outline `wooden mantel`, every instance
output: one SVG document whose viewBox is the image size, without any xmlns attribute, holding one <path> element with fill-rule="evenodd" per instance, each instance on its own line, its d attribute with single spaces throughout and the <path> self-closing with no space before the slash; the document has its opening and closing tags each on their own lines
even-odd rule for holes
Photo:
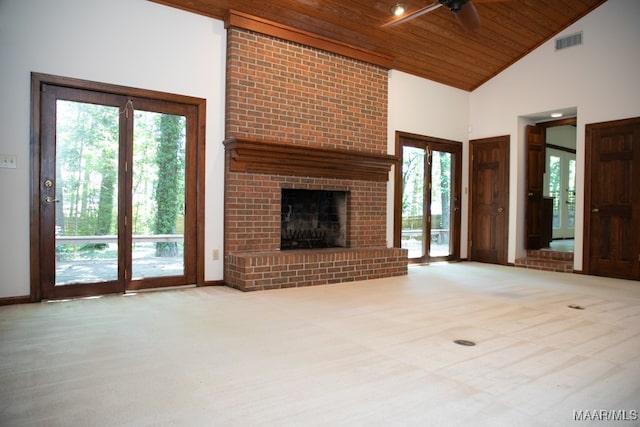
<svg viewBox="0 0 640 427">
<path fill-rule="evenodd" d="M 244 139 L 231 138 L 224 141 L 225 148 L 230 154 L 230 170 L 234 172 L 242 172 L 297 176 L 308 176 L 330 178 L 376 181 L 387 181 L 392 164 L 400 164 L 397 156 L 364 152 L 352 150 L 320 148 L 286 143 L 278 143 Z"/>
</svg>

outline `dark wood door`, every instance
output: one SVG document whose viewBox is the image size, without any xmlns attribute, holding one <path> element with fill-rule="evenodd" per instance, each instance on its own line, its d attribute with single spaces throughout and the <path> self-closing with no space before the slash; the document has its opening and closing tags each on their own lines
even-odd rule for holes
<svg viewBox="0 0 640 427">
<path fill-rule="evenodd" d="M 470 190 L 470 203 L 469 260 L 498 264 L 507 264 L 508 234 L 509 176 L 509 148 L 510 140 L 508 136 L 490 138 L 470 141 L 471 155 Z"/>
<path fill-rule="evenodd" d="M 590 274 L 638 280 L 640 276 L 640 118 L 626 120 L 586 125 L 586 154 L 585 241 L 584 262 L 586 271 Z"/>
<path fill-rule="evenodd" d="M 198 242 L 197 145 L 198 140 L 197 107 L 180 101 L 188 98 L 52 76 L 34 74 L 32 78 L 33 90 L 32 188 L 31 201 L 32 229 L 32 300 L 105 294 L 145 288 L 195 284 L 197 279 Z"/>
<path fill-rule="evenodd" d="M 462 143 L 431 137 L 400 132 L 396 134 L 396 152 L 401 154 L 402 167 L 396 168 L 394 246 L 409 249 L 409 261 L 413 263 L 423 263 L 433 261 L 448 261 L 460 259 L 460 244 L 461 216 L 460 211 L 462 163 Z"/>
<path fill-rule="evenodd" d="M 549 243 L 543 241 L 546 239 L 544 226 L 543 195 L 543 186 L 546 156 L 545 153 L 545 137 L 546 131 L 545 127 L 539 126 L 526 126 L 526 188 L 527 194 L 525 211 L 526 213 L 526 249 L 539 249 Z"/>
</svg>

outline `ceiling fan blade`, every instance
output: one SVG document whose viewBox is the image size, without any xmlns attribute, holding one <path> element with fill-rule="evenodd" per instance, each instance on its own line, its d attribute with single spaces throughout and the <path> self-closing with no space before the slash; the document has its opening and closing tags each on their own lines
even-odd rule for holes
<svg viewBox="0 0 640 427">
<path fill-rule="evenodd" d="M 432 11 L 443 5 L 437 1 L 432 4 L 416 10 L 413 12 L 409 13 L 401 18 L 392 20 L 382 25 L 382 27 L 386 27 L 396 25 L 407 21 Z"/>
<path fill-rule="evenodd" d="M 473 31 L 480 27 L 480 19 L 479 15 L 475 6 L 471 0 L 470 0 L 461 7 L 460 11 L 455 14 L 458 21 L 463 28 L 469 31 Z"/>
</svg>

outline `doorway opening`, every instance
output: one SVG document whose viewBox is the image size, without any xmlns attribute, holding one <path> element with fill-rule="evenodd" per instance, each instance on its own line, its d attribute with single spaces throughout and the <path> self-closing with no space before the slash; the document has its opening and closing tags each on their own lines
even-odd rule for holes
<svg viewBox="0 0 640 427">
<path fill-rule="evenodd" d="M 574 252 L 577 160 L 576 159 L 576 117 L 577 110 L 574 108 L 562 110 L 566 118 L 549 120 L 549 113 L 542 113 L 525 117 L 535 124 L 526 126 L 526 163 L 525 250 L 557 250 L 561 252 Z"/>
<path fill-rule="evenodd" d="M 524 121 L 525 149 L 524 157 L 525 169 L 524 214 L 519 223 L 524 223 L 524 238 L 521 245 L 516 251 L 515 265 L 535 269 L 562 272 L 574 272 L 575 220 L 576 192 L 576 179 L 578 168 L 576 161 L 576 138 L 577 108 L 558 109 L 552 113 L 561 113 L 564 118 L 554 118 L 551 111 L 522 117 Z"/>
</svg>

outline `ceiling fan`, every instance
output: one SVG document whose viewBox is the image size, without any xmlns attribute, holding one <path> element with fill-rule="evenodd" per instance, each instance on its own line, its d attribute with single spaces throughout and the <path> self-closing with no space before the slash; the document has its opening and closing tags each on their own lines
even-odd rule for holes
<svg viewBox="0 0 640 427">
<path fill-rule="evenodd" d="M 461 26 L 465 29 L 471 31 L 476 30 L 480 25 L 480 17 L 474 4 L 471 0 L 438 0 L 433 3 L 409 13 L 399 18 L 392 20 L 382 25 L 384 27 L 397 25 L 433 11 L 443 6 L 450 10 L 456 17 Z M 503 0 L 473 0 L 478 3 L 484 3 L 500 1 Z M 396 4 L 392 9 L 402 4 Z"/>
</svg>

